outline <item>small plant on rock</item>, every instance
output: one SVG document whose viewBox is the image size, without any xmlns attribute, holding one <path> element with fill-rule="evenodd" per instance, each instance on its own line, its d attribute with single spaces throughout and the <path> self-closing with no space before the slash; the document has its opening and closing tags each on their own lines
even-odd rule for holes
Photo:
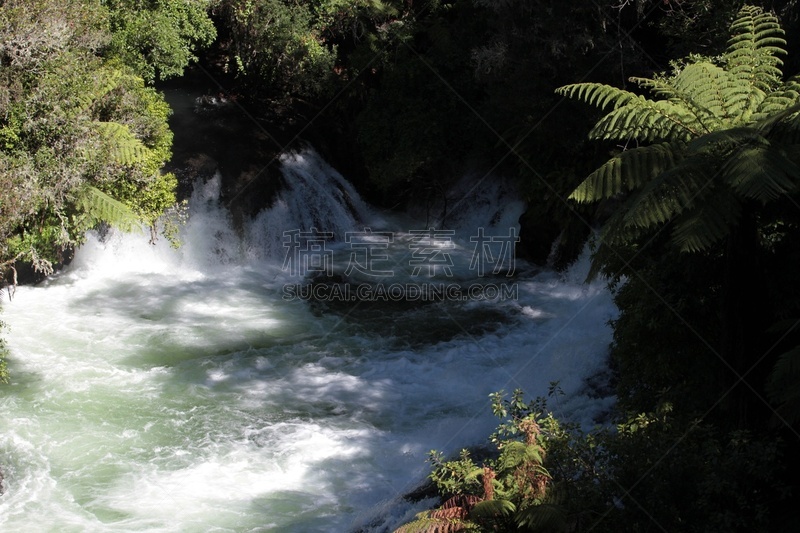
<svg viewBox="0 0 800 533">
<path fill-rule="evenodd" d="M 540 410 L 541 400 L 523 403 L 521 391 L 515 391 L 510 401 L 506 400 L 502 392 L 491 395 L 494 414 L 504 420 L 491 438 L 497 453 L 477 464 L 469 450 L 462 450 L 458 459 L 446 461 L 440 452 L 432 451 L 429 460 L 434 467 L 430 476 L 445 499 L 438 508 L 417 514 L 417 519 L 397 529 L 396 533 L 424 532 L 429 533 L 474 532 L 515 530 L 560 531 L 565 528 L 566 516 L 556 501 L 552 477 L 544 466 L 547 442 L 540 423 L 548 424 L 549 417 L 543 417 Z"/>
</svg>

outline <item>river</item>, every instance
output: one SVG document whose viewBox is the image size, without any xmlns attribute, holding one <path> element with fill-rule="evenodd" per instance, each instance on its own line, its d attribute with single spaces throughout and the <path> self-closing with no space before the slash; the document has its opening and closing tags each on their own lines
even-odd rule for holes
<svg viewBox="0 0 800 533">
<path fill-rule="evenodd" d="M 310 151 L 284 157 L 285 174 L 301 186 L 288 190 L 246 227 L 244 238 L 232 228 L 229 215 L 217 201 L 219 185 L 212 179 L 197 184 L 178 250 L 162 240 L 151 246 L 145 234 L 90 236 L 67 269 L 35 287 L 22 287 L 2 303 L 12 383 L 0 388 L 0 463 L 4 477 L 0 508 L 0 530 L 7 532 L 255 531 L 306 532 L 388 531 L 432 502 L 407 502 L 401 497 L 420 484 L 428 472 L 425 458 L 431 448 L 451 452 L 482 442 L 497 423 L 491 414 L 488 394 L 522 387 L 530 397 L 545 394 L 554 380 L 565 393 L 551 403 L 557 414 L 589 425 L 614 402 L 600 394 L 615 308 L 604 283 L 584 284 L 586 256 L 565 274 L 537 269 L 518 260 L 501 271 L 478 274 L 475 263 L 478 229 L 496 238 L 512 236 L 519 207 L 489 185 L 483 203 L 471 200 L 461 217 L 425 241 L 426 220 L 380 213 L 362 203 L 339 175 Z M 292 272 L 300 259 L 335 271 L 328 281 L 343 281 L 343 270 L 352 266 L 348 287 L 335 283 L 320 284 L 322 302 L 301 298 L 307 272 Z M 292 257 L 291 230 L 309 233 L 311 223 L 334 237 L 322 243 L 323 255 Z M 469 295 L 455 291 L 427 302 L 411 289 L 439 284 L 459 288 L 482 287 Z M 342 291 L 364 286 L 358 302 Z M 308 192 L 317 185 L 339 196 Z M 505 252 L 496 246 L 492 259 Z"/>
</svg>

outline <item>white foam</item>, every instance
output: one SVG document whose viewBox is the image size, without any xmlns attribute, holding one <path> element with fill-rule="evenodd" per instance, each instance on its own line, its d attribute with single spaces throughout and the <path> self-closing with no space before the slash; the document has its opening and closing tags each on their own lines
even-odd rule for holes
<svg viewBox="0 0 800 533">
<path fill-rule="evenodd" d="M 281 270 L 282 250 L 264 245 L 264 222 L 271 219 L 273 237 L 301 221 L 263 215 L 248 234 L 251 241 L 234 240 L 228 214 L 217 205 L 218 183 L 213 179 L 196 188 L 183 249 L 173 250 L 164 241 L 150 246 L 145 235 L 91 236 L 69 269 L 40 287 L 19 287 L 15 300 L 4 305 L 13 381 L 0 400 L 5 423 L 0 438 L 7 491 L 0 499 L 1 530 L 161 531 L 254 530 L 276 528 L 286 532 L 339 531 L 376 521 L 396 524 L 414 508 L 397 500 L 427 475 L 426 454 L 431 448 L 451 452 L 482 441 L 496 424 L 489 409 L 488 393 L 521 387 L 531 396 L 545 394 L 552 380 L 566 393 L 555 405 L 559 413 L 587 423 L 609 404 L 585 396 L 585 378 L 604 369 L 614 304 L 601 282 L 583 286 L 587 258 L 565 275 L 546 273 L 530 278 L 505 280 L 519 284 L 518 301 L 429 304 L 402 313 L 381 309 L 361 315 L 281 299 L 281 286 L 288 278 Z M 303 153 L 287 160 L 298 181 L 334 179 L 340 189 L 327 202 L 355 201 L 352 192 L 315 156 Z M 456 332 L 419 341 L 415 336 L 438 322 Z M 342 229 L 359 222 L 350 207 L 331 216 Z M 464 260 L 471 250 L 459 242 L 455 259 Z M 407 254 L 401 234 L 391 254 Z M 307 201 L 285 192 L 286 205 Z M 394 322 L 391 329 L 377 318 L 383 312 Z M 255 259 L 249 255 L 256 243 L 263 247 Z M 462 267 L 459 280 L 476 275 Z"/>
</svg>

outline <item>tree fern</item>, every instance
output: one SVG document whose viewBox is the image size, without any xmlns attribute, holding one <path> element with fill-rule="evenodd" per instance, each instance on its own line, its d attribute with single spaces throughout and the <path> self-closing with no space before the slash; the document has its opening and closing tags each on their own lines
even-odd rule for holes
<svg viewBox="0 0 800 533">
<path fill-rule="evenodd" d="M 126 79 L 130 80 L 131 76 L 119 69 L 108 66 L 104 66 L 94 71 L 90 80 L 83 84 L 83 91 L 75 96 L 75 104 L 70 112 L 72 117 L 83 114 L 88 115 L 88 126 L 98 133 L 100 141 L 112 160 L 120 165 L 129 166 L 146 161 L 151 155 L 150 149 L 135 136 L 127 124 L 115 121 L 100 120 L 100 111 L 96 108 L 107 95 L 119 87 Z"/>
<path fill-rule="evenodd" d="M 146 161 L 150 153 L 149 149 L 137 138 L 133 134 L 127 125 L 116 122 L 108 122 L 96 121 L 92 124 L 99 133 L 111 156 L 118 164 L 129 166 L 137 163 Z"/>
<path fill-rule="evenodd" d="M 475 521 L 481 521 L 485 522 L 494 520 L 500 518 L 505 518 L 514 514 L 517 509 L 515 504 L 511 501 L 503 499 L 494 499 L 492 500 L 485 500 L 478 503 L 474 506 L 470 512 L 470 518 Z"/>
<path fill-rule="evenodd" d="M 483 500 L 480 496 L 466 494 L 457 494 L 444 501 L 438 508 L 418 513 L 414 521 L 408 523 L 396 529 L 394 533 L 435 533 L 481 531 L 478 525 L 468 519 L 469 514 L 475 505 Z"/>
<path fill-rule="evenodd" d="M 556 90 L 560 94 L 609 110 L 589 132 L 589 138 L 643 143 L 616 155 L 584 179 L 569 197 L 583 204 L 626 195 L 631 197 L 621 205 L 624 212 L 613 215 L 601 234 L 607 243 L 624 243 L 673 221 L 673 242 L 684 251 L 703 251 L 727 236 L 739 219 L 742 201 L 766 203 L 797 190 L 800 184 L 800 81 L 796 77 L 782 83 L 781 60 L 786 42 L 776 16 L 746 5 L 731 26 L 731 38 L 719 64 L 691 58 L 671 74 L 630 80 L 653 95 L 653 99 L 593 82 L 569 85 Z"/>
<path fill-rule="evenodd" d="M 75 96 L 77 105 L 74 110 L 76 114 L 85 112 L 109 93 L 118 87 L 123 77 L 123 73 L 119 69 L 106 67 L 97 70 L 90 81 L 89 86 L 85 91 Z"/>
<path fill-rule="evenodd" d="M 544 503 L 539 505 L 531 506 L 517 512 L 515 518 L 516 524 L 520 530 L 551 532 L 566 531 L 568 523 L 568 516 L 563 506 L 548 503 Z"/>
<path fill-rule="evenodd" d="M 679 142 L 668 142 L 623 151 L 611 159 L 591 174 L 571 193 L 570 198 L 579 202 L 586 203 L 593 202 L 614 197 L 622 193 L 637 189 L 654 177 L 667 170 L 674 167 L 682 157 L 683 144 Z"/>
<path fill-rule="evenodd" d="M 91 186 L 85 186 L 77 193 L 74 203 L 78 211 L 79 226 L 86 230 L 101 222 L 107 223 L 124 231 L 132 231 L 140 228 L 141 221 L 127 206 L 96 188 Z"/>
<path fill-rule="evenodd" d="M 778 55 L 784 55 L 786 43 L 785 34 L 776 17 L 772 14 L 763 12 L 760 8 L 752 6 L 744 6 L 730 28 L 732 36 L 728 44 L 728 49 L 724 57 L 729 71 L 739 79 L 747 82 L 755 89 L 765 92 L 772 90 L 781 84 L 782 73 L 780 69 L 782 62 Z"/>
<path fill-rule="evenodd" d="M 724 190 L 720 192 L 714 190 L 701 202 L 697 202 L 694 208 L 687 211 L 674 226 L 672 233 L 672 239 L 682 252 L 698 252 L 709 248 L 729 235 L 732 229 L 739 221 L 741 214 L 741 205 L 737 198 L 729 191 Z"/>
<path fill-rule="evenodd" d="M 634 93 L 599 83 L 581 83 L 564 86 L 556 89 L 556 93 L 572 98 L 580 99 L 603 110 L 610 105 L 615 109 L 626 104 L 638 96 Z"/>
</svg>

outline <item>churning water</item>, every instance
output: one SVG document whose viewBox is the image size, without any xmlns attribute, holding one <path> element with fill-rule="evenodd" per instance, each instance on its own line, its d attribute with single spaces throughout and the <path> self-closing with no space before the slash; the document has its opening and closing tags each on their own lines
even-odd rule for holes
<svg viewBox="0 0 800 533">
<path fill-rule="evenodd" d="M 284 157 L 285 174 L 295 182 L 246 229 L 244 240 L 232 229 L 227 212 L 215 202 L 219 184 L 213 179 L 197 185 L 180 249 L 148 244 L 145 235 L 91 236 L 68 269 L 39 286 L 19 288 L 12 302 L 3 303 L 13 383 L 0 389 L 0 462 L 5 492 L 0 498 L 1 532 L 258 531 L 312 532 L 385 531 L 417 510 L 401 496 L 419 484 L 427 474 L 426 453 L 433 448 L 450 452 L 481 442 L 494 427 L 487 396 L 493 391 L 522 387 L 530 397 L 544 394 L 552 380 L 567 394 L 552 405 L 558 414 L 589 422 L 612 400 L 593 398 L 585 380 L 604 370 L 614 306 L 602 283 L 584 285 L 585 259 L 565 275 L 534 271 L 517 260 L 515 277 L 481 277 L 469 268 L 478 226 L 488 234 L 508 234 L 504 217 L 492 213 L 519 206 L 502 198 L 486 199 L 441 239 L 450 258 L 449 284 L 508 283 L 516 287 L 516 298 L 433 301 L 315 302 L 287 296 L 286 287 L 300 281 L 287 270 L 283 231 L 310 228 L 335 234 L 338 241 L 329 243 L 337 280 L 355 249 L 343 239 L 346 231 L 383 230 L 393 238 L 375 248 L 401 285 L 416 283 L 432 272 L 413 274 L 408 255 L 426 221 L 393 219 L 369 212 L 348 184 L 311 151 Z"/>
</svg>

